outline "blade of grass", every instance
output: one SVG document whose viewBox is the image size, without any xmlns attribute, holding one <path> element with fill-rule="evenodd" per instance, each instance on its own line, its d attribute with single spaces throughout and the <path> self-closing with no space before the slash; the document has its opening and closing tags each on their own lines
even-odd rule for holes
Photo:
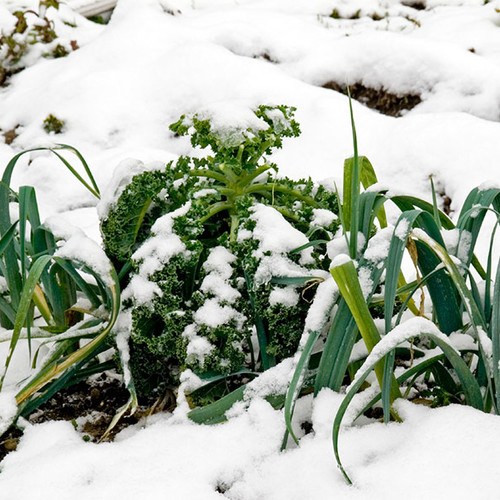
<svg viewBox="0 0 500 500">
<path fill-rule="evenodd" d="M 350 231 L 350 245 L 349 249 L 351 258 L 357 259 L 357 248 L 359 220 L 360 170 L 357 141 L 357 137 L 350 93 L 348 87 L 349 106 L 353 143 L 353 148 L 354 152 L 351 172 L 344 173 L 344 215 Z M 345 192 L 350 192 L 350 200 L 345 199 Z M 350 205 L 346 214 L 347 202 Z"/>
<path fill-rule="evenodd" d="M 16 229 L 19 221 L 16 221 L 11 225 L 9 229 L 5 232 L 0 240 L 0 256 L 1 256 L 5 249 L 11 242 L 16 232 Z"/>
<path fill-rule="evenodd" d="M 99 189 L 95 180 L 93 176 L 92 172 L 83 156 L 77 149 L 72 146 L 64 144 L 58 144 L 58 149 L 68 150 L 73 152 L 77 156 L 81 163 L 93 187 L 93 189 L 97 194 L 97 198 L 100 198 L 100 194 Z"/>
<path fill-rule="evenodd" d="M 253 285 L 250 276 L 246 272 L 244 273 L 251 306 L 254 313 L 254 323 L 256 328 L 261 360 L 263 370 L 266 370 L 275 365 L 276 363 L 274 356 L 267 354 L 267 348 L 268 342 L 267 333 L 262 319 L 255 307 L 255 293 L 253 290 Z"/>
<path fill-rule="evenodd" d="M 433 216 L 438 229 L 441 233 L 442 226 L 441 225 L 441 220 L 439 214 L 439 210 L 438 208 L 436 195 L 435 188 L 432 175 L 430 175 L 430 179 L 432 196 Z"/>
<path fill-rule="evenodd" d="M 74 282 L 78 288 L 78 289 L 82 291 L 89 300 L 94 308 L 98 308 L 102 303 L 102 302 L 94 291 L 91 285 L 86 282 L 78 272 L 71 262 L 69 260 L 58 257 L 54 257 L 54 261 L 63 269 Z"/>
</svg>

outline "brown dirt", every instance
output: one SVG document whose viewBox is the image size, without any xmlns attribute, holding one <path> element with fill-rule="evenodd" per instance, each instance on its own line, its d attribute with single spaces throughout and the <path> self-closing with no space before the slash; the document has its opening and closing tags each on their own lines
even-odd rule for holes
<svg viewBox="0 0 500 500">
<path fill-rule="evenodd" d="M 401 4 L 408 7 L 412 8 L 416 10 L 425 10 L 426 8 L 426 4 L 424 1 L 414 0 L 408 0 L 406 1 L 402 1 Z"/>
<path fill-rule="evenodd" d="M 412 109 L 422 101 L 420 95 L 406 94 L 397 95 L 389 92 L 383 88 L 377 89 L 367 87 L 360 83 L 356 83 L 348 87 L 352 98 L 372 109 L 374 109 L 385 115 L 396 117 L 402 116 L 404 112 Z M 347 86 L 338 83 L 333 80 L 322 85 L 323 88 L 329 89 L 346 94 L 347 92 Z"/>
<path fill-rule="evenodd" d="M 16 128 L 9 130 L 2 133 L 2 134 L 4 138 L 5 144 L 9 145 L 13 143 L 14 141 L 18 136 L 17 131 L 16 133 Z"/>
<path fill-rule="evenodd" d="M 129 397 L 128 391 L 119 381 L 102 376 L 94 381 L 83 381 L 60 391 L 31 414 L 28 418 L 29 423 L 40 423 L 52 420 L 63 420 L 72 421 L 86 440 L 97 442 L 102 438 L 118 409 L 125 405 Z M 0 439 L 0 462 L 10 452 L 15 450 L 23 431 L 14 427 Z M 108 440 L 113 440 L 115 435 L 124 428 L 138 422 L 139 418 L 146 413 L 147 407 L 141 406 L 135 415 L 122 418 L 110 434 Z"/>
</svg>

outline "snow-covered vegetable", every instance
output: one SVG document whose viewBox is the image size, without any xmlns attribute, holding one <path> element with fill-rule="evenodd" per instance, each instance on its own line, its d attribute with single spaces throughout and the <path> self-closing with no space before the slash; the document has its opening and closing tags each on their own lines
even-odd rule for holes
<svg viewBox="0 0 500 500">
<path fill-rule="evenodd" d="M 17 10 L 12 13 L 12 25 L 10 29 L 0 31 L 0 85 L 4 85 L 9 77 L 20 71 L 40 57 L 50 57 L 57 58 L 66 56 L 79 47 L 75 40 L 61 40 L 56 32 L 53 17 L 53 11 L 59 9 L 60 2 L 56 0 L 39 0 L 38 12 L 30 9 L 22 10 Z"/>
<path fill-rule="evenodd" d="M 212 150 L 203 158 L 183 157 L 160 170 L 148 169 L 134 176 L 125 187 L 119 183 L 117 198 L 105 212 L 102 227 L 106 251 L 122 270 L 121 274 L 127 285 L 124 291 L 125 307 L 132 309 L 131 367 L 139 393 L 151 393 L 177 382 L 180 370 L 190 369 L 200 376 L 227 375 L 243 370 L 260 371 L 293 354 L 297 349 L 310 299 L 314 294 L 316 284 L 327 276 L 329 261 L 317 249 L 337 231 L 337 199 L 336 194 L 309 180 L 296 181 L 276 176 L 277 167 L 266 158 L 273 148 L 282 147 L 283 138 L 299 135 L 292 108 L 260 106 L 255 112 L 251 126 L 244 128 L 217 128 L 210 119 L 184 116 L 170 128 L 179 135 L 190 135 L 192 145 Z"/>
</svg>

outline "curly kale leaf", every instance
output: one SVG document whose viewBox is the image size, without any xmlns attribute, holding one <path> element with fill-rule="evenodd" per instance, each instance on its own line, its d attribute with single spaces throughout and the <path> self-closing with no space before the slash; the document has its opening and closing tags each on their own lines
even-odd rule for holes
<svg viewBox="0 0 500 500">
<path fill-rule="evenodd" d="M 101 230 L 106 253 L 117 263 L 122 264 L 128 260 L 139 243 L 145 240 L 148 235 L 152 225 L 160 215 L 176 209 L 185 202 L 194 179 L 189 182 L 183 181 L 185 175 L 188 170 L 188 159 L 181 158 L 175 165 L 171 162 L 162 170 L 146 171 L 134 176 L 118 198 L 106 217 L 101 223 Z"/>
<path fill-rule="evenodd" d="M 277 106 L 276 107 L 261 105 L 255 112 L 256 117 L 262 121 L 263 126 L 259 128 L 249 128 L 245 129 L 226 127 L 222 129 L 214 128 L 210 119 L 203 119 L 195 115 L 191 117 L 184 115 L 175 123 L 170 126 L 171 130 L 179 135 L 191 134 L 191 143 L 194 147 L 198 146 L 204 148 L 210 147 L 214 153 L 214 162 L 215 166 L 226 165 L 249 171 L 255 170 L 259 161 L 265 155 L 270 154 L 273 148 L 282 148 L 283 137 L 297 137 L 300 133 L 299 125 L 293 118 L 295 107 Z"/>
</svg>

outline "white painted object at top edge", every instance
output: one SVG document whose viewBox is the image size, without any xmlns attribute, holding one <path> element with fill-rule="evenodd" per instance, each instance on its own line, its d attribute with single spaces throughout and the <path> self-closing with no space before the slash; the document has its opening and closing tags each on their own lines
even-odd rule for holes
<svg viewBox="0 0 500 500">
<path fill-rule="evenodd" d="M 116 6 L 118 0 L 66 0 L 66 2 L 69 6 L 80 14 L 86 17 L 89 17 L 101 14 L 111 10 Z"/>
</svg>

